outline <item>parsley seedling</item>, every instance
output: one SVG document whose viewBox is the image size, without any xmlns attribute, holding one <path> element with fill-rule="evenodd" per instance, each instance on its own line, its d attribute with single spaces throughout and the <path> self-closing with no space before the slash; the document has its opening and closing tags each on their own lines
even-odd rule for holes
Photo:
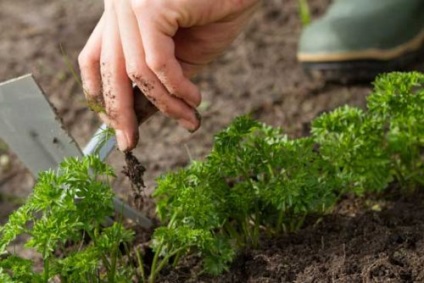
<svg viewBox="0 0 424 283">
<path fill-rule="evenodd" d="M 30 236 L 25 246 L 33 248 L 42 255 L 43 265 L 42 273 L 34 273 L 31 263 L 13 255 L 0 262 L 0 267 L 15 280 L 26 282 L 47 282 L 55 276 L 59 276 L 62 282 L 98 282 L 100 274 L 104 273 L 109 282 L 124 282 L 123 278 L 128 278 L 130 271 L 124 268 L 117 269 L 118 261 L 122 259 L 119 249 L 120 244 L 127 243 L 132 239 L 133 233 L 123 228 L 119 222 L 110 227 L 103 229 L 102 224 L 105 218 L 113 214 L 112 198 L 113 194 L 110 185 L 110 178 L 114 176 L 112 169 L 95 156 L 89 156 L 81 159 L 70 158 L 63 161 L 57 171 L 47 171 L 40 174 L 32 195 L 28 198 L 27 202 L 11 215 L 7 224 L 0 229 L 0 253 L 5 254 L 7 248 L 18 235 L 25 234 Z M 87 236 L 92 240 L 89 244 L 84 243 Z M 2 276 L 9 276 L 4 271 Z"/>
<path fill-rule="evenodd" d="M 134 235 L 119 223 L 107 228 L 101 226 L 105 217 L 112 214 L 112 193 L 108 180 L 113 176 L 112 169 L 92 155 L 81 159 L 70 158 L 64 161 L 57 172 L 49 171 L 40 174 L 36 187 L 26 203 L 11 215 L 8 223 L 0 229 L 0 253 L 3 258 L 0 262 L 0 282 L 47 282 L 56 275 L 63 282 L 129 282 L 133 275 L 138 274 L 143 282 L 154 283 L 161 270 L 170 265 L 176 266 L 182 257 L 195 254 L 202 258 L 204 271 L 213 274 L 218 274 L 228 269 L 229 264 L 242 248 L 258 245 L 261 236 L 296 231 L 301 227 L 307 215 L 327 213 L 344 193 L 361 195 L 383 192 L 391 182 L 397 181 L 405 191 L 409 192 L 424 184 L 424 75 L 417 73 L 394 73 L 380 76 L 376 82 L 374 92 L 369 96 L 366 110 L 345 106 L 323 115 L 313 121 L 310 138 L 290 139 L 279 129 L 270 127 L 244 116 L 235 119 L 231 125 L 216 135 L 213 149 L 204 161 L 194 161 L 187 167 L 160 177 L 154 196 L 157 204 L 157 214 L 163 224 L 153 233 L 152 246 L 155 253 L 152 264 L 147 269 L 140 253 L 136 252 L 138 267 L 132 268 L 122 255 L 119 246 L 131 241 Z M 32 262 L 6 253 L 6 248 L 21 234 L 30 235 L 27 245 L 40 253 L 44 264 L 41 273 L 34 271 Z"/>
</svg>

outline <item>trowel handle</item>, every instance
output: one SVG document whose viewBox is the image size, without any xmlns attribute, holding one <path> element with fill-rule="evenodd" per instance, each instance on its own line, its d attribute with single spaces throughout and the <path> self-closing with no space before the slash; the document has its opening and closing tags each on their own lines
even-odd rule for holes
<svg viewBox="0 0 424 283">
<path fill-rule="evenodd" d="M 146 97 L 140 89 L 136 86 L 133 88 L 134 98 L 134 107 L 136 115 L 138 122 L 139 125 L 143 124 L 146 121 L 154 114 L 159 110 L 146 98 Z"/>
</svg>

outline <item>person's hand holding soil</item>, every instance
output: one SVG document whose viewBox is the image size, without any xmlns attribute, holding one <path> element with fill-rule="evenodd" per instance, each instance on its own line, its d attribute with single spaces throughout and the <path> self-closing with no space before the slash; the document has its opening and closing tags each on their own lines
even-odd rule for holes
<svg viewBox="0 0 424 283">
<path fill-rule="evenodd" d="M 235 38 L 260 2 L 259 0 L 154 0 L 104 0 L 105 11 L 79 57 L 79 62 L 84 89 L 89 104 L 95 109 L 104 109 L 100 115 L 103 120 L 115 129 L 120 150 L 125 151 L 130 150 L 136 146 L 138 139 L 138 127 L 134 110 L 134 101 L 132 83 L 136 84 L 153 104 L 164 114 L 175 119 L 184 127 L 190 131 L 194 131 L 201 125 L 195 109 L 201 102 L 200 90 L 188 79 L 200 70 L 202 66 L 210 62 L 225 50 Z"/>
</svg>

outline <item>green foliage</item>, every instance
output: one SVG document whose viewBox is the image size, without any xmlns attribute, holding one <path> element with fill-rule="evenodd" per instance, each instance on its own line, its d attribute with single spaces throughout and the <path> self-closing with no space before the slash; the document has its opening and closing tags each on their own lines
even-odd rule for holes
<svg viewBox="0 0 424 283">
<path fill-rule="evenodd" d="M 189 168 L 168 174 L 159 181 L 155 194 L 158 214 L 162 221 L 167 224 L 166 233 L 174 236 L 164 237 L 164 230 L 157 230 L 154 235 L 154 239 L 166 247 L 173 246 L 172 251 L 182 247 L 185 254 L 195 248 L 203 257 L 205 270 L 214 274 L 222 272 L 233 257 L 238 249 L 250 245 L 257 245 L 260 235 L 260 228 L 271 234 L 282 230 L 291 231 L 298 229 L 307 213 L 321 213 L 327 211 L 334 204 L 336 179 L 329 177 L 323 179 L 325 169 L 329 164 L 314 151 L 314 142 L 309 138 L 290 141 L 278 130 L 259 123 L 247 117 L 239 117 L 227 129 L 216 135 L 214 147 L 205 162 L 194 162 Z M 193 235 L 203 235 L 196 240 L 188 239 Z"/>
<path fill-rule="evenodd" d="M 103 147 L 111 138 L 115 136 L 115 131 L 114 129 L 110 127 L 107 127 L 97 134 L 99 142 L 97 144 L 94 153 L 97 155 L 101 154 L 100 153 L 100 151 Z"/>
<path fill-rule="evenodd" d="M 299 16 L 303 27 L 304 27 L 310 24 L 311 20 L 311 14 L 308 2 L 308 0 L 298 0 L 299 12 Z"/>
<path fill-rule="evenodd" d="M 30 236 L 25 246 L 31 247 L 41 254 L 44 263 L 42 273 L 33 272 L 32 263 L 13 255 L 0 262 L 0 267 L 10 275 L 13 280 L 25 282 L 46 282 L 55 276 L 59 276 L 63 282 L 119 282 L 119 275 L 116 271 L 117 259 L 120 258 L 119 245 L 128 242 L 132 239 L 132 233 L 124 229 L 121 224 L 117 223 L 110 227 L 102 229 L 102 224 L 107 216 L 113 213 L 112 199 L 113 195 L 109 183 L 109 179 L 114 176 L 112 169 L 95 156 L 89 156 L 81 159 L 73 158 L 66 159 L 60 166 L 57 172 L 47 171 L 40 174 L 32 195 L 28 198 L 27 202 L 11 215 L 7 224 L 0 228 L 0 252 L 5 253 L 7 248 L 18 235 L 25 234 Z M 99 278 L 97 274 L 103 274 L 102 270 L 106 270 L 106 281 Z M 87 236 L 93 241 L 88 244 L 84 244 Z"/>
<path fill-rule="evenodd" d="M 157 203 L 157 213 L 163 225 L 154 231 L 152 246 L 155 253 L 151 266 L 147 268 L 137 250 L 137 272 L 142 282 L 154 283 L 158 275 L 166 266 L 178 264 L 180 259 L 188 254 L 202 257 L 205 273 L 218 274 L 226 270 L 240 249 L 257 245 L 261 236 L 298 230 L 307 215 L 327 213 L 344 193 L 352 193 L 361 195 L 383 191 L 390 182 L 397 181 L 405 191 L 411 191 L 424 184 L 424 87 L 424 75 L 416 73 L 381 75 L 376 82 L 374 92 L 369 96 L 367 111 L 345 105 L 312 121 L 312 137 L 290 139 L 279 130 L 260 123 L 245 116 L 237 118 L 230 126 L 216 135 L 213 149 L 203 162 L 194 161 L 189 167 L 160 177 L 154 196 Z M 0 282 L 47 282 L 55 276 L 63 282 L 129 282 L 136 272 L 121 253 L 120 248 L 132 240 L 133 234 L 118 223 L 105 229 L 101 225 L 105 218 L 112 214 L 112 193 L 108 181 L 113 175 L 112 169 L 91 155 L 80 160 L 73 158 L 64 161 L 57 172 L 49 171 L 40 174 L 36 187 L 26 203 L 11 215 L 8 223 L 0 229 L 0 253 L 4 259 L 0 263 Z M 42 272 L 34 271 L 33 262 L 8 254 L 6 250 L 20 234 L 30 235 L 26 245 L 41 253 L 44 264 Z M 111 131 L 107 130 L 104 134 L 106 139 Z"/>
<path fill-rule="evenodd" d="M 193 162 L 188 168 L 168 174 L 160 179 L 155 194 L 158 215 L 166 227 L 158 230 L 154 233 L 156 256 L 168 261 L 167 254 L 198 252 L 203 258 L 205 271 L 215 274 L 223 271 L 240 248 L 258 243 L 260 232 L 268 233 L 296 231 L 302 225 L 305 215 L 328 212 L 342 194 L 351 193 L 362 195 L 366 193 L 381 192 L 393 181 L 399 182 L 404 189 L 414 189 L 417 184 L 423 184 L 424 102 L 423 75 L 416 73 L 382 75 L 375 84 L 375 91 L 368 99 L 368 111 L 345 106 L 323 115 L 312 122 L 312 137 L 290 140 L 278 130 L 264 125 L 247 117 L 239 117 L 226 129 L 216 135 L 213 149 L 204 162 Z"/>
<path fill-rule="evenodd" d="M 373 114 L 373 119 L 378 120 L 382 127 L 385 138 L 385 149 L 390 157 L 391 167 L 397 180 L 405 188 L 412 190 L 416 187 L 416 184 L 424 185 L 424 178 L 423 173 L 424 161 L 423 157 L 424 143 L 424 75 L 416 72 L 410 73 L 392 73 L 381 76 L 375 83 L 375 89 L 368 99 L 368 106 L 369 112 Z"/>
<path fill-rule="evenodd" d="M 7 283 L 18 283 L 18 282 L 20 283 L 20 281 L 16 280 L 14 280 L 5 272 L 3 268 L 0 267 L 0 282 Z"/>
<path fill-rule="evenodd" d="M 0 276 L 1 282 L 42 282 L 40 275 L 33 272 L 32 262 L 29 260 L 23 259 L 14 255 L 10 255 L 5 259 L 1 261 Z M 13 275 L 13 278 L 6 274 L 3 269 L 10 270 Z"/>
<path fill-rule="evenodd" d="M 321 155 L 333 165 L 340 180 L 344 182 L 345 192 L 354 191 L 359 194 L 366 192 L 380 192 L 385 189 L 390 182 L 395 180 L 406 190 L 413 190 L 419 184 L 424 184 L 423 169 L 424 128 L 423 122 L 424 116 L 424 91 L 423 87 L 424 75 L 417 73 L 391 73 L 379 77 L 375 83 L 375 90 L 368 98 L 368 112 L 356 108 L 345 106 L 323 115 L 312 123 L 312 133 L 315 140 L 319 145 Z"/>
<path fill-rule="evenodd" d="M 367 191 L 371 191 L 378 192 L 383 190 L 392 179 L 389 168 L 389 160 L 387 152 L 384 149 L 384 135 L 380 121 L 375 119 L 368 113 L 356 108 L 348 106 L 344 106 L 320 117 L 313 122 L 311 131 L 314 139 L 319 145 L 319 150 L 323 158 L 333 165 L 337 176 L 344 190 L 341 192 L 347 192 L 354 191 L 358 194 L 362 194 Z"/>
</svg>

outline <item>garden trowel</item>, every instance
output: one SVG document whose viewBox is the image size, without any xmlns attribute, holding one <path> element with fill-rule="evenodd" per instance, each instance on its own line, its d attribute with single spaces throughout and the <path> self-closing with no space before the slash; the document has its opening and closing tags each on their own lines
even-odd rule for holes
<svg viewBox="0 0 424 283">
<path fill-rule="evenodd" d="M 41 89 L 31 75 L 26 75 L 0 84 L 0 138 L 4 140 L 36 177 L 40 171 L 56 168 L 65 157 L 73 157 L 97 153 L 103 161 L 115 147 L 116 141 L 114 136 L 105 141 L 102 138 L 101 134 L 107 126 L 101 126 L 87 145 L 82 151 L 72 137 L 65 131 L 61 121 L 56 112 L 54 107 L 49 103 Z M 140 125 L 158 110 L 142 94 L 138 88 L 134 88 L 136 114 Z M 114 202 L 115 210 L 146 228 L 151 227 L 151 221 L 145 215 L 129 206 L 115 197 Z"/>
</svg>

